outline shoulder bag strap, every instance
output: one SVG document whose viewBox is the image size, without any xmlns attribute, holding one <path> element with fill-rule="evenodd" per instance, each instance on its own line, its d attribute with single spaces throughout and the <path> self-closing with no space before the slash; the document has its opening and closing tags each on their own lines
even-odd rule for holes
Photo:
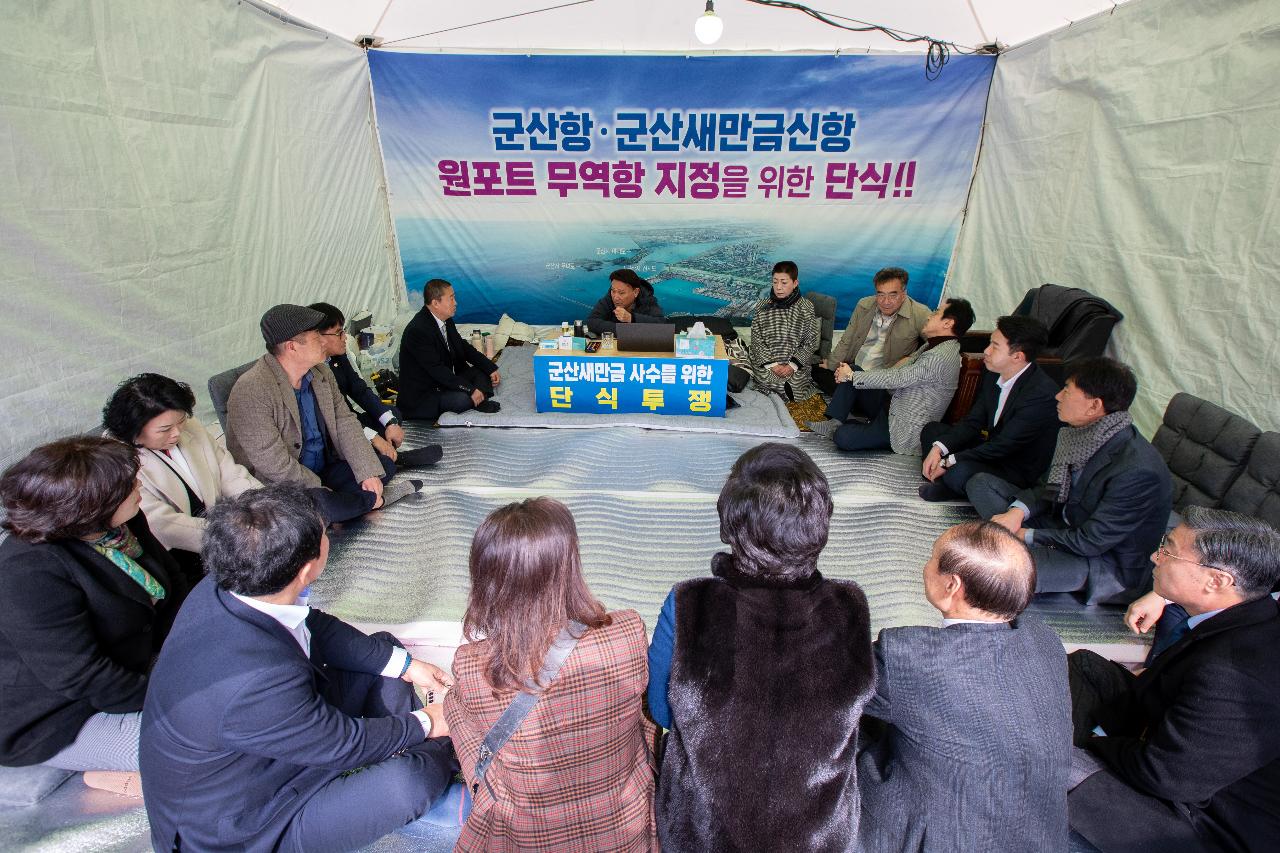
<svg viewBox="0 0 1280 853">
<path fill-rule="evenodd" d="M 472 794 L 476 796 L 481 780 L 496 800 L 496 795 L 486 777 L 494 757 L 519 728 L 540 697 L 541 693 L 521 690 L 514 698 L 486 735 L 481 745 L 472 783 Z M 550 647 L 538 675 L 538 682 L 544 689 L 549 686 L 585 631 L 587 626 L 577 621 L 570 621 L 561 631 Z"/>
</svg>

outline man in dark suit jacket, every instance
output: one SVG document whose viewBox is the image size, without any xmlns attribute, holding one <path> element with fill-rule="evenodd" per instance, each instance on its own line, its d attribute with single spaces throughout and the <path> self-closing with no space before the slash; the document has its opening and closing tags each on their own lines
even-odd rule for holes
<svg viewBox="0 0 1280 853">
<path fill-rule="evenodd" d="M 407 417 L 434 420 L 443 412 L 463 412 L 472 408 L 487 413 L 499 412 L 500 405 L 490 398 L 501 379 L 497 366 L 461 337 L 452 318 L 457 310 L 456 296 L 450 283 L 441 279 L 431 279 L 424 287 L 424 306 L 405 328 L 400 347 L 400 384 L 398 404 Z"/>
<path fill-rule="evenodd" d="M 442 792 L 457 768 L 440 704 L 417 710 L 412 685 L 441 690 L 449 681 L 440 669 L 412 658 L 387 635 L 370 636 L 301 602 L 298 597 L 323 572 L 329 550 L 324 525 L 304 489 L 278 484 L 218 502 L 209 514 L 201 558 L 211 574 L 188 597 L 158 658 L 144 704 L 140 764 L 155 850 L 334 851 L 359 848 L 419 817 Z"/>
<path fill-rule="evenodd" d="M 1238 513 L 1189 507 L 1154 554 L 1154 591 L 1190 613 L 1186 633 L 1138 676 L 1088 651 L 1073 652 L 1069 663 L 1076 743 L 1069 806 L 1071 826 L 1104 851 L 1257 851 L 1275 849 L 1280 833 L 1280 675 L 1274 656 L 1280 645 L 1280 613 L 1269 592 L 1280 578 L 1280 533 L 1263 522 Z M 1096 725 L 1106 736 L 1092 735 Z"/>
<path fill-rule="evenodd" d="M 1036 356 L 1047 341 L 1047 331 L 1039 321 L 1028 317 L 1008 316 L 999 318 L 983 357 L 987 372 L 969 414 L 954 425 L 933 421 L 921 430 L 922 474 L 929 482 L 920 486 L 920 497 L 931 502 L 964 497 L 966 483 L 975 474 L 985 471 L 1022 488 L 1033 485 L 1049 464 L 1054 449 L 1058 424 L 1055 401 L 1059 386 L 1035 365 Z"/>
<path fill-rule="evenodd" d="M 862 794 L 861 841 L 867 851 L 1066 851 L 1068 835 L 1066 785 L 1070 763 L 1071 729 L 1064 649 L 1054 631 L 1041 622 L 1020 615 L 1033 597 L 1036 570 L 1026 546 L 998 525 L 977 520 L 950 529 L 937 540 L 924 571 L 925 597 L 943 615 L 943 627 L 884 628 L 875 644 L 877 687 L 863 713 L 884 723 L 878 737 L 864 737 L 857 762 Z M 864 716 L 864 733 L 878 728 Z"/>
<path fill-rule="evenodd" d="M 308 307 L 325 315 L 322 324 L 317 330 L 322 337 L 328 364 L 343 398 L 359 420 L 374 449 L 381 455 L 390 459 L 400 469 L 429 466 L 442 459 L 443 449 L 439 444 L 430 444 L 411 450 L 400 449 L 405 437 L 400 411 L 395 406 L 386 404 L 353 367 L 347 354 L 347 334 L 345 330 L 345 316 L 337 307 L 327 303 L 315 303 Z"/>
<path fill-rule="evenodd" d="M 1172 485 L 1169 470 L 1157 452 L 1135 428 L 1127 410 L 1137 392 L 1137 381 L 1129 367 L 1108 358 L 1091 358 L 1069 364 L 1066 384 L 1057 396 L 1059 419 L 1068 425 L 1059 431 L 1050 467 L 1037 486 L 1026 490 L 986 472 L 972 476 L 965 491 L 978 513 L 1022 537 L 1031 548 L 1037 567 L 1037 592 L 1069 592 L 1085 589 L 1090 603 L 1097 603 L 1143 586 L 1152 554 L 1164 533 L 1172 506 Z"/>
</svg>

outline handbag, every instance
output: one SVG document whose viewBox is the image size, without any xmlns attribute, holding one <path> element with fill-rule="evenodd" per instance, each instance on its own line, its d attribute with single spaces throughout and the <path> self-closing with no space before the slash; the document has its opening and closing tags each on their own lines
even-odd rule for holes
<svg viewBox="0 0 1280 853">
<path fill-rule="evenodd" d="M 471 788 L 472 795 L 477 795 L 481 781 L 496 800 L 496 794 L 487 779 L 487 773 L 495 756 L 506 742 L 513 736 L 539 699 L 543 691 L 531 692 L 535 685 L 530 685 L 530 690 L 519 691 L 486 735 L 480 747 Z M 548 687 L 587 629 L 583 623 L 571 620 L 561 630 L 549 649 L 539 672 L 537 683 Z"/>
</svg>

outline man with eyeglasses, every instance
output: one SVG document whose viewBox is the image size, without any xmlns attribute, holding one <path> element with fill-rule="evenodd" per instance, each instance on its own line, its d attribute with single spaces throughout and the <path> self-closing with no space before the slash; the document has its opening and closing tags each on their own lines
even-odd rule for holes
<svg viewBox="0 0 1280 853">
<path fill-rule="evenodd" d="M 365 434 L 376 451 L 396 464 L 399 469 L 423 467 L 435 464 L 443 457 L 442 445 L 430 444 L 411 450 L 401 450 L 405 435 L 399 410 L 381 400 L 378 395 L 356 371 L 347 354 L 347 334 L 344 328 L 345 316 L 336 306 L 321 302 L 308 306 L 324 315 L 318 330 L 323 340 L 328 365 L 345 400 L 363 426 Z M 362 411 L 356 412 L 352 402 Z"/>
<path fill-rule="evenodd" d="M 392 503 L 421 489 L 422 480 L 406 480 L 389 483 L 396 467 L 390 459 L 377 453 L 364 434 L 359 422 L 345 401 L 332 372 L 325 366 L 326 348 L 318 328 L 325 318 L 321 312 L 299 305 L 281 304 L 266 311 L 259 324 L 267 352 L 237 380 L 229 396 L 226 440 L 233 457 L 264 483 L 294 483 L 308 489 L 326 523 L 345 521 Z"/>
<path fill-rule="evenodd" d="M 865 370 L 893 367 L 916 351 L 921 344 L 923 328 L 931 313 L 929 308 L 911 299 L 906 292 L 909 276 L 907 270 L 897 267 L 886 267 L 877 272 L 873 279 L 874 295 L 861 299 L 855 307 L 848 325 L 830 356 L 823 365 L 814 371 L 814 378 L 821 389 L 830 396 L 835 390 L 835 372 L 855 366 Z"/>
<path fill-rule="evenodd" d="M 1280 836 L 1280 670 L 1274 656 L 1280 645 L 1280 612 L 1269 594 L 1280 578 L 1280 533 L 1262 521 L 1239 513 L 1190 506 L 1154 553 L 1154 593 L 1184 608 L 1189 616 L 1185 632 L 1138 676 L 1088 650 L 1076 651 L 1068 658 L 1075 743 L 1068 801 L 1071 826 L 1103 851 L 1271 850 Z"/>
</svg>

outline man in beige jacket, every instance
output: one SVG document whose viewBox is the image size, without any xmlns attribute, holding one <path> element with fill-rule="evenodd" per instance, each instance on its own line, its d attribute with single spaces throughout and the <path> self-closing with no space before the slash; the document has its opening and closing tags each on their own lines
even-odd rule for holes
<svg viewBox="0 0 1280 853">
<path fill-rule="evenodd" d="M 227 445 L 235 458 L 264 483 L 295 483 L 308 488 L 327 522 L 348 520 L 391 503 L 421 488 L 421 480 L 402 481 L 383 487 L 395 470 L 393 463 L 375 451 L 365 437 L 359 421 L 346 404 L 326 363 L 326 351 L 318 329 L 326 320 L 322 313 L 303 306 L 284 304 L 269 309 L 261 318 L 261 329 L 268 352 L 236 382 L 228 401 Z"/>
<path fill-rule="evenodd" d="M 834 373 L 843 365 L 869 370 L 893 367 L 916 351 L 922 343 L 922 330 L 931 313 L 929 308 L 911 299 L 906 292 L 909 275 L 906 270 L 896 267 L 886 267 L 877 272 L 873 279 L 875 294 L 859 301 L 841 338 L 822 368 L 814 369 L 814 379 L 828 396 L 835 391 Z"/>
</svg>

